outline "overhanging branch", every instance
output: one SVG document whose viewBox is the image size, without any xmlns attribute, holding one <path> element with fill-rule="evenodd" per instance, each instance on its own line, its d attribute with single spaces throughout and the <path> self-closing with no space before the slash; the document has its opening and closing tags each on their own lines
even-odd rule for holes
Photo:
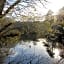
<svg viewBox="0 0 64 64">
<path fill-rule="evenodd" d="M 21 0 L 18 0 L 8 8 L 4 13 L 5 14 L 0 15 L 0 18 L 4 17 L 7 13 L 8 14 L 9 11 L 14 8 L 14 6 L 18 4 Z"/>
</svg>

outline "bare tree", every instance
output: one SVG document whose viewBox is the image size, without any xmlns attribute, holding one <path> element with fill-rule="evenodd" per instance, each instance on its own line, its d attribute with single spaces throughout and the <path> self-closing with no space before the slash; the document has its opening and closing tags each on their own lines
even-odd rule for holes
<svg viewBox="0 0 64 64">
<path fill-rule="evenodd" d="M 5 14 L 2 14 L 6 1 L 7 0 L 1 0 L 0 3 L 0 18 L 1 18 L 7 14 L 14 6 L 20 2 L 20 0 L 18 0 L 9 7 L 4 13 Z"/>
<path fill-rule="evenodd" d="M 0 0 L 0 18 L 4 17 L 7 13 L 8 14 L 10 10 L 14 8 L 14 6 L 18 5 L 18 3 L 23 2 L 29 3 L 34 2 L 32 3 L 37 4 L 35 2 L 36 0 L 17 0 L 11 5 L 10 6 L 4 13 L 5 14 L 2 13 L 5 5 L 6 4 L 8 0 Z M 44 2 L 47 2 L 47 0 L 37 0 L 38 1 L 44 6 Z"/>
</svg>

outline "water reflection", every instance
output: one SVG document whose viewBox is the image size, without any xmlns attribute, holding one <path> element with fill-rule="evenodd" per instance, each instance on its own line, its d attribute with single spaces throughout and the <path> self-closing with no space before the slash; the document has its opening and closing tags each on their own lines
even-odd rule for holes
<svg viewBox="0 0 64 64">
<path fill-rule="evenodd" d="M 53 64 L 52 59 L 51 59 L 46 51 L 46 48 L 44 47 L 42 42 L 44 41 L 42 40 L 41 40 L 37 42 L 32 41 L 28 42 L 29 41 L 23 42 L 25 41 L 21 41 L 21 43 L 18 43 L 15 47 L 10 49 L 11 54 L 9 55 L 8 56 L 5 61 L 5 64 Z"/>
<path fill-rule="evenodd" d="M 62 57 L 59 56 L 60 52 L 58 48 L 57 48 L 52 51 L 55 53 L 54 58 L 56 58 L 60 59 Z"/>
</svg>

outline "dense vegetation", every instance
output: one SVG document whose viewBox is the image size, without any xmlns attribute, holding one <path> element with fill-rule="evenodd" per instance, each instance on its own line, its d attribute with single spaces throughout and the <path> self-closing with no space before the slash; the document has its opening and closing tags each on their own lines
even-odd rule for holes
<svg viewBox="0 0 64 64">
<path fill-rule="evenodd" d="M 5 46 L 8 45 L 8 42 L 10 44 L 10 43 L 13 43 L 16 42 L 17 40 L 20 41 L 20 40 L 37 40 L 39 38 L 45 37 L 45 35 L 48 33 L 49 30 L 50 30 L 50 25 L 49 22 L 15 22 L 12 20 L 12 22 L 10 21 L 11 19 L 8 20 L 4 18 L 4 19 L 1 20 L 3 22 L 0 22 L 1 25 L 1 28 L 0 28 L 0 36 L 1 36 L 0 38 L 2 39 L 0 41 L 2 42 L 0 44 L 2 47 L 3 45 Z M 4 22 L 5 19 L 5 22 Z M 2 44 L 4 44 L 2 45 Z"/>
</svg>

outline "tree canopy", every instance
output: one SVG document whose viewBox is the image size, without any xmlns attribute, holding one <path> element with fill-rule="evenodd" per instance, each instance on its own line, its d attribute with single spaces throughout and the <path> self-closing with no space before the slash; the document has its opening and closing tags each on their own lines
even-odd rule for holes
<svg viewBox="0 0 64 64">
<path fill-rule="evenodd" d="M 16 8 L 14 7 L 19 5 L 23 6 L 19 8 L 18 6 L 17 10 L 18 8 L 21 9 L 22 7 L 25 8 L 30 6 L 34 7 L 34 4 L 38 4 L 35 2 L 36 0 L 11 0 L 13 1 L 9 0 L 1 0 L 0 3 L 0 18 L 1 18 L 10 12 L 10 10 Z M 37 0 L 38 1 L 44 6 L 45 4 L 43 3 L 48 1 L 47 0 Z M 27 6 L 25 5 L 20 4 L 23 2 L 23 3 L 27 3 Z M 5 7 L 6 5 L 8 7 Z M 6 10 L 3 9 L 5 8 Z M 19 11 L 19 10 L 18 9 L 18 11 Z"/>
</svg>

